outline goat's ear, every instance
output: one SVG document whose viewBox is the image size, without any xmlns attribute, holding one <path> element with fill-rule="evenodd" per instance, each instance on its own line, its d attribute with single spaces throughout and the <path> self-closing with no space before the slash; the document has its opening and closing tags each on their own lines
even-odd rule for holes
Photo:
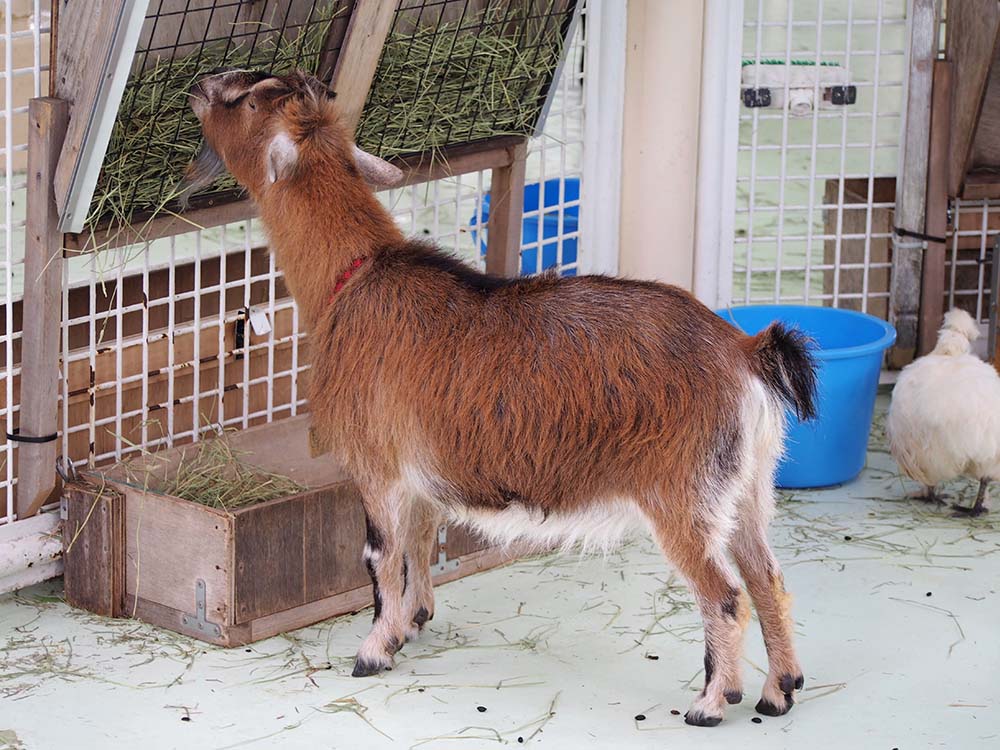
<svg viewBox="0 0 1000 750">
<path fill-rule="evenodd" d="M 354 144 L 353 153 L 355 162 L 361 174 L 370 185 L 376 188 L 389 188 L 397 186 L 404 179 L 404 173 L 398 168 L 380 158 L 366 152 Z"/>
<path fill-rule="evenodd" d="M 266 164 L 266 177 L 268 185 L 290 176 L 298 160 L 298 147 L 288 133 L 281 131 L 273 137 L 267 149 L 265 160 Z"/>
</svg>

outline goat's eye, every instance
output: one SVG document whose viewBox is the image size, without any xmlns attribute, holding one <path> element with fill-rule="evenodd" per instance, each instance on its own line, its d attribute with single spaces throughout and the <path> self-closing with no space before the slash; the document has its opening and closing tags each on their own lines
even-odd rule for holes
<svg viewBox="0 0 1000 750">
<path fill-rule="evenodd" d="M 247 103 L 247 104 L 250 110 L 254 111 L 256 110 L 256 106 L 253 100 L 248 98 Z"/>
</svg>

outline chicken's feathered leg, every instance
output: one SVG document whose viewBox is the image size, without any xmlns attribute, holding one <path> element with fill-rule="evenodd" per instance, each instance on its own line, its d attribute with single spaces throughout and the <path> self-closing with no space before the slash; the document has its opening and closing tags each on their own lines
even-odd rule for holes
<svg viewBox="0 0 1000 750">
<path fill-rule="evenodd" d="M 980 479 L 980 485 L 974 505 L 971 507 L 966 507 L 953 504 L 952 507 L 955 511 L 954 515 L 959 517 L 966 516 L 979 516 L 988 510 L 983 506 L 987 496 L 988 487 L 991 480 L 987 478 Z"/>
</svg>

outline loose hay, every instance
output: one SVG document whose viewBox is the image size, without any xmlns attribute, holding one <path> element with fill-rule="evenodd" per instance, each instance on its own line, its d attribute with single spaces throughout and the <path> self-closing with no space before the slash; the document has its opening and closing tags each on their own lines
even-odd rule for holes
<svg viewBox="0 0 1000 750">
<path fill-rule="evenodd" d="M 309 489 L 288 477 L 263 470 L 244 460 L 247 453 L 233 448 L 227 432 L 223 432 L 216 436 L 184 450 L 175 469 L 158 465 L 155 454 L 146 455 L 139 466 L 127 466 L 126 470 L 133 481 L 141 481 L 144 487 L 216 509 L 230 511 L 250 505 L 303 492 Z"/>
<path fill-rule="evenodd" d="M 551 2 L 540 17 L 527 2 L 512 12 L 499 7 L 488 8 L 477 22 L 453 22 L 421 27 L 410 33 L 391 33 L 385 45 L 358 131 L 358 144 L 384 158 L 406 154 L 435 153 L 449 144 L 474 142 L 502 135 L 530 135 L 533 131 L 543 104 L 543 96 L 563 51 L 563 30 L 546 22 L 555 3 Z"/>
</svg>

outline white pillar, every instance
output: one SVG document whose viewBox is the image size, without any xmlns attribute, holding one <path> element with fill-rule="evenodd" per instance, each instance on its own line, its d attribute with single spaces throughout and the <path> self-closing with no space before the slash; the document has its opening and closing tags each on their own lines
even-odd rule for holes
<svg viewBox="0 0 1000 750">
<path fill-rule="evenodd" d="M 732 271 L 740 106 L 740 83 L 742 62 L 743 0 L 706 0 L 705 5 L 701 79 L 700 124 L 698 159 L 693 291 L 702 302 L 713 308 L 728 304 L 731 299 Z"/>
<path fill-rule="evenodd" d="M 695 217 L 704 0 L 669 2 L 662 0 L 631 0 L 628 4 L 622 192 L 620 271 L 625 276 L 666 281 L 690 289 L 693 284 Z"/>
</svg>

